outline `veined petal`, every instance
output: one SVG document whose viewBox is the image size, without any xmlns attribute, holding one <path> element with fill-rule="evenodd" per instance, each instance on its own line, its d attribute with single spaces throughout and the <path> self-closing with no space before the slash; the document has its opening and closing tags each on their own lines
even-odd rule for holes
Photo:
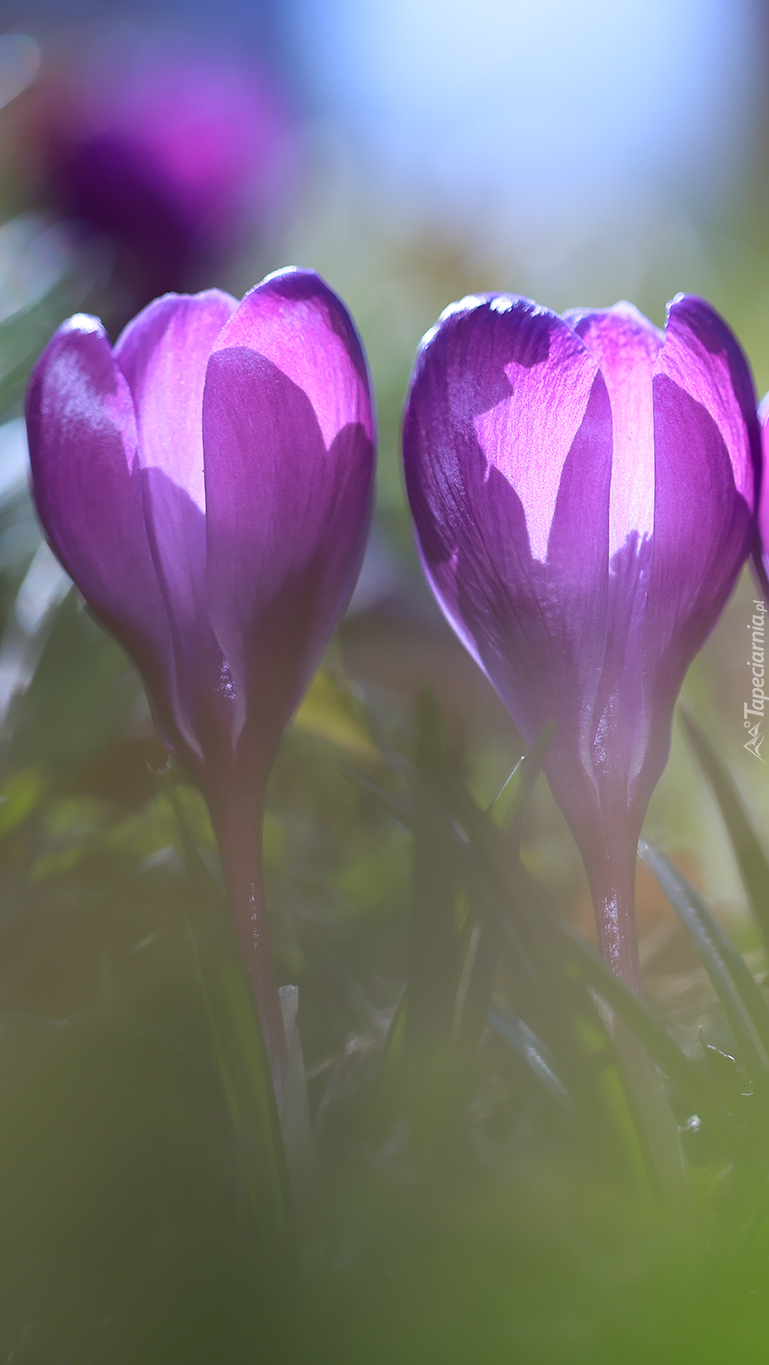
<svg viewBox="0 0 769 1365">
<path fill-rule="evenodd" d="M 699 298 L 680 296 L 670 305 L 665 345 L 658 358 L 654 382 L 654 417 L 656 473 L 654 546 L 643 641 L 643 672 L 647 682 L 650 714 L 670 713 L 686 667 L 707 636 L 731 591 L 752 539 L 756 458 L 760 442 L 754 389 L 747 363 L 733 334 L 711 306 Z"/>
<path fill-rule="evenodd" d="M 202 414 L 206 369 L 213 345 L 238 304 L 231 296 L 216 289 L 193 296 L 168 295 L 150 304 L 126 327 L 115 348 L 116 358 L 131 389 L 136 410 L 138 433 L 138 450 L 148 534 L 171 625 L 177 664 L 182 722 L 188 744 L 200 754 L 200 737 L 222 667 L 220 650 L 210 625 L 207 606 L 205 498 Z"/>
<path fill-rule="evenodd" d="M 35 367 L 28 390 L 27 414 L 33 487 L 38 511 L 51 546 L 97 616 L 135 658 L 154 695 L 165 731 L 175 743 L 174 671 L 168 619 L 145 529 L 133 399 L 102 326 L 95 317 L 75 316 L 57 331 Z"/>
<path fill-rule="evenodd" d="M 612 412 L 613 436 L 609 553 L 612 558 L 633 536 L 638 547 L 652 534 L 654 515 L 654 444 L 652 382 L 655 364 L 664 340 L 662 334 L 631 304 L 622 302 L 607 310 L 573 310 L 563 315 L 596 359 L 608 389 Z"/>
<path fill-rule="evenodd" d="M 592 772 L 588 743 L 591 716 L 605 650 L 609 565 L 608 546 L 612 427 L 607 389 L 596 363 L 574 332 L 559 317 L 528 302 L 503 297 L 474 298 L 446 312 L 420 352 L 404 419 L 404 454 L 407 486 L 425 570 L 448 619 L 477 658 L 529 739 L 553 716 L 562 722 L 554 751 L 566 743 L 584 772 Z"/>
<path fill-rule="evenodd" d="M 128 324 L 115 345 L 115 356 L 133 394 L 139 443 L 139 458 L 142 469 L 159 468 L 174 485 L 184 490 L 202 511 L 205 507 L 202 430 L 202 403 L 207 363 L 217 337 L 237 307 L 236 300 L 224 292 L 213 289 L 194 296 L 169 294 L 148 305 Z"/>
<path fill-rule="evenodd" d="M 267 358 L 307 396 L 315 413 L 327 449 L 336 436 L 349 423 L 360 424 L 370 440 L 374 441 L 373 410 L 370 380 L 361 344 L 351 318 L 341 301 L 315 272 L 291 267 L 268 276 L 245 296 L 213 349 L 245 347 Z"/>
<path fill-rule="evenodd" d="M 685 669 L 713 626 L 732 589 L 753 537 L 752 480 L 747 477 L 749 500 L 735 487 L 734 465 L 722 428 L 702 401 L 682 389 L 668 374 L 657 374 L 654 385 L 656 471 L 657 482 L 653 555 L 644 629 L 644 674 L 657 693 L 650 710 L 671 712 Z M 749 448 L 749 427 L 739 444 Z"/>
<path fill-rule="evenodd" d="M 739 344 L 730 329 L 708 302 L 695 296 L 679 295 L 669 305 L 665 344 L 658 358 L 656 372 L 669 378 L 704 408 L 718 427 L 733 468 L 734 485 L 749 507 L 753 508 L 760 458 L 760 439 L 757 425 L 755 392 L 749 368 Z"/>
<path fill-rule="evenodd" d="M 273 277 L 247 296 L 220 337 L 209 362 L 203 405 L 208 551 L 209 615 L 230 668 L 239 702 L 238 727 L 243 728 L 248 707 L 277 741 L 352 591 L 360 566 L 370 514 L 373 458 L 371 401 L 361 379 L 359 342 L 340 302 L 308 271 Z"/>
<path fill-rule="evenodd" d="M 468 442 L 481 451 L 489 472 L 495 467 L 521 502 L 532 558 L 545 563 L 565 461 L 586 413 L 598 367 L 577 336 L 558 316 L 521 297 L 476 295 L 446 311 L 421 348 L 406 421 L 440 482 L 437 495 L 448 494 L 444 510 L 459 527 L 466 509 L 455 501 L 463 480 L 462 461 L 457 459 L 457 449 Z"/>
</svg>

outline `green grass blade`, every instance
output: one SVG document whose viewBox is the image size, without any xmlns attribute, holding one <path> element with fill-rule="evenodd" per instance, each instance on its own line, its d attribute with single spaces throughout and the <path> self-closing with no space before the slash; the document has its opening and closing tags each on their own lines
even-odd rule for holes
<svg viewBox="0 0 769 1365">
<path fill-rule="evenodd" d="M 457 819 L 467 833 L 468 842 L 463 845 L 472 897 L 497 931 L 511 981 L 513 1009 L 553 1055 L 555 1074 L 564 1081 L 585 1129 L 589 1146 L 599 1161 L 624 1180 L 629 1176 L 642 1188 L 648 1189 L 649 1176 L 654 1180 L 642 1125 L 631 1099 L 620 1059 L 594 1003 L 581 981 L 568 974 L 564 947 L 549 930 L 546 893 L 523 868 L 504 834 L 478 806 L 456 776 L 446 775 Z"/>
<path fill-rule="evenodd" d="M 553 721 L 544 727 L 528 751 L 524 752 L 485 813 L 492 816 L 498 826 L 503 829 L 509 830 L 521 814 L 527 802 L 541 769 L 557 724 Z"/>
<path fill-rule="evenodd" d="M 638 996 L 629 990 L 620 979 L 576 932 L 558 920 L 552 920 L 554 931 L 564 939 L 571 949 L 574 972 L 589 986 L 599 994 L 638 1040 L 673 1084 L 689 1102 L 728 1152 L 734 1151 L 738 1143 L 738 1134 L 730 1116 L 715 1100 L 710 1088 L 699 1071 L 665 1030 L 654 1018 Z"/>
<path fill-rule="evenodd" d="M 265 1247 L 279 1249 L 287 1244 L 289 1229 L 289 1180 L 269 1064 L 249 984 L 240 965 L 204 949 L 197 952 L 202 992 L 219 1071 L 242 1157 L 251 1204 Z"/>
<path fill-rule="evenodd" d="M 707 970 L 731 1026 L 747 1072 L 753 1082 L 766 1081 L 769 1077 L 769 1006 L 740 954 L 714 917 L 701 896 L 661 850 L 643 839 L 639 844 L 639 854 L 649 867 L 678 914 Z"/>
<path fill-rule="evenodd" d="M 454 1033 L 454 1015 L 462 963 L 457 927 L 457 905 L 460 888 L 460 871 L 456 846 L 456 832 L 445 797 L 442 773 L 444 762 L 444 739 L 437 704 L 426 688 L 419 698 L 415 755 L 413 874 L 413 890 L 408 984 L 406 990 L 405 1049 L 449 1043 Z"/>
<path fill-rule="evenodd" d="M 485 1028 L 492 995 L 499 954 L 498 934 L 494 932 L 487 921 L 482 924 L 476 918 L 468 938 L 464 964 L 458 988 L 455 1010 L 455 1033 L 461 1047 L 469 1054 L 476 1055 Z"/>
<path fill-rule="evenodd" d="M 265 1249 L 281 1252 L 289 1247 L 291 1203 L 290 1178 L 272 1078 L 255 1001 L 223 907 L 216 904 L 217 885 L 201 859 L 173 783 L 166 788 L 177 820 L 192 893 L 188 924 L 217 1067 L 231 1118 L 254 1216 Z"/>
<path fill-rule="evenodd" d="M 762 936 L 765 947 L 769 954 L 769 864 L 748 817 L 740 796 L 728 771 L 713 749 L 700 728 L 682 707 L 681 714 L 686 733 L 701 766 L 713 790 L 731 841 L 749 903 Z"/>
<path fill-rule="evenodd" d="M 357 787 L 375 800 L 389 814 L 411 832 L 414 826 L 414 817 L 413 804 L 405 796 L 390 791 L 380 785 L 355 765 L 343 761 L 339 766 L 340 772 Z"/>
<path fill-rule="evenodd" d="M 521 1018 L 497 1005 L 492 1005 L 488 1012 L 488 1024 L 508 1042 L 522 1058 L 535 1076 L 562 1108 L 570 1111 L 574 1108 L 567 1089 L 556 1073 L 553 1060 L 548 1049 Z"/>
</svg>

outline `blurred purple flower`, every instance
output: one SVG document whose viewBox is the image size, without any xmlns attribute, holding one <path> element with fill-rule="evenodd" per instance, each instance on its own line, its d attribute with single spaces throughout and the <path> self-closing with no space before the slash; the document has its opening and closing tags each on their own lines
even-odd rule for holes
<svg viewBox="0 0 769 1365">
<path fill-rule="evenodd" d="M 84 221 L 114 240 L 121 250 L 123 273 L 142 302 L 168 290 L 194 287 L 250 229 L 258 238 L 275 222 L 284 206 L 295 158 L 295 127 L 273 79 L 262 70 L 232 54 L 164 34 L 121 29 L 99 42 L 91 42 L 42 84 L 37 106 L 37 145 L 42 154 L 47 192 L 67 215 Z"/>
<path fill-rule="evenodd" d="M 639 983 L 634 911 L 635 850 L 649 799 L 668 757 L 673 709 L 686 669 L 722 610 L 751 545 L 758 432 L 752 379 L 737 340 L 708 303 L 681 295 L 670 304 L 665 335 L 630 305 L 559 315 L 513 295 L 470 297 L 447 309 L 421 346 L 405 414 L 404 447 L 407 486 L 426 575 L 451 625 L 489 677 L 528 742 L 553 718 L 558 724 L 546 765 L 550 785 L 576 837 L 590 881 L 603 955 L 635 990 Z"/>
<path fill-rule="evenodd" d="M 372 399 L 362 346 L 344 305 L 315 273 L 287 268 L 269 276 L 240 302 L 219 291 L 157 299 L 128 325 L 113 350 L 99 320 L 80 315 L 61 325 L 38 362 L 28 389 L 27 416 L 35 500 L 49 543 L 99 619 L 132 654 L 147 685 L 160 735 L 203 789 L 216 829 L 243 950 L 254 984 L 279 1094 L 285 1044 L 265 922 L 258 843 L 265 788 L 283 730 L 291 718 L 356 583 L 370 518 L 374 454 Z"/>
</svg>

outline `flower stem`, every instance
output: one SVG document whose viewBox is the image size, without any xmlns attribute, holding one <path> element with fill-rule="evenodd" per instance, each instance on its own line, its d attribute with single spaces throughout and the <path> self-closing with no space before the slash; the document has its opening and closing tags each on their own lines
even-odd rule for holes
<svg viewBox="0 0 769 1365">
<path fill-rule="evenodd" d="M 635 877 L 636 847 L 633 841 L 632 853 L 627 857 L 598 859 L 587 868 L 598 930 L 600 951 L 605 961 L 633 992 L 640 995 L 640 967 L 635 917 Z"/>
<path fill-rule="evenodd" d="M 235 918 L 238 940 L 254 994 L 274 1087 L 278 1113 L 282 1115 L 286 1089 L 287 1047 L 280 999 L 272 958 L 263 886 L 261 848 L 261 809 L 251 801 L 239 801 L 236 797 L 224 803 L 210 802 L 213 823 L 219 846 L 227 890 Z"/>
<path fill-rule="evenodd" d="M 643 1138 L 650 1170 L 660 1195 L 667 1204 L 688 1209 L 689 1193 L 686 1172 L 676 1122 L 655 1063 L 638 1040 L 620 1019 L 615 1016 L 612 1033 Z M 635 994 L 641 995 L 640 966 L 635 916 L 636 841 L 635 837 L 621 857 L 622 842 L 617 841 L 611 855 L 598 859 L 587 868 L 594 903 L 601 953 L 608 965 Z"/>
</svg>

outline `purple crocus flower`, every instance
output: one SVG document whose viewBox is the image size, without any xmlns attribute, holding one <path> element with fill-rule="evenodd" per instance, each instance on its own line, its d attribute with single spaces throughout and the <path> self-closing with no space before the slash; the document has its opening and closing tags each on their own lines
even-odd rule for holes
<svg viewBox="0 0 769 1365">
<path fill-rule="evenodd" d="M 122 28 L 86 43 L 41 85 L 36 104 L 37 145 L 48 194 L 65 213 L 88 224 L 115 241 L 120 250 L 118 265 L 131 290 L 143 302 L 166 290 L 193 287 L 248 230 L 259 239 L 280 213 L 296 159 L 295 127 L 273 77 L 235 53 L 174 35 Z"/>
<path fill-rule="evenodd" d="M 286 1047 L 267 934 L 257 841 L 265 788 L 280 740 L 355 586 L 370 519 L 375 434 L 370 384 L 361 343 L 343 303 L 314 272 L 287 268 L 269 276 L 240 302 L 219 291 L 159 298 L 132 320 L 113 349 L 98 319 L 76 315 L 58 330 L 37 364 L 28 389 L 27 413 L 34 495 L 48 541 L 96 615 L 134 657 L 144 679 L 163 740 L 200 785 L 210 809 L 280 1098 Z"/>
<path fill-rule="evenodd" d="M 420 346 L 405 415 L 404 448 L 407 487 L 426 576 L 451 625 L 493 683 L 528 743 L 553 718 L 557 727 L 546 765 L 549 782 L 578 842 L 590 882 L 604 957 L 635 990 L 640 985 L 634 919 L 635 850 L 648 802 L 668 756 L 673 709 L 686 669 L 714 624 L 735 583 L 753 538 L 754 474 L 758 437 L 753 387 L 747 363 L 733 334 L 706 301 L 681 295 L 670 304 L 664 335 L 628 303 L 601 311 L 574 310 L 561 316 L 515 295 L 485 295 L 450 306 Z"/>
</svg>

